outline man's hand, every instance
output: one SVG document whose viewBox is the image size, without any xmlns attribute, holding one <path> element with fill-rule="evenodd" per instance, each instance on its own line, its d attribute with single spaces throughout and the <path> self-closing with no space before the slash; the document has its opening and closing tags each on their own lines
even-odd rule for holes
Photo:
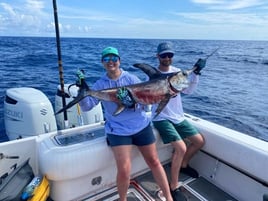
<svg viewBox="0 0 268 201">
<path fill-rule="evenodd" d="M 200 75 L 201 75 L 200 71 L 206 66 L 206 59 L 197 59 L 199 60 L 195 63 L 194 67 L 195 65 L 196 69 L 194 71 L 195 74 Z"/>
</svg>

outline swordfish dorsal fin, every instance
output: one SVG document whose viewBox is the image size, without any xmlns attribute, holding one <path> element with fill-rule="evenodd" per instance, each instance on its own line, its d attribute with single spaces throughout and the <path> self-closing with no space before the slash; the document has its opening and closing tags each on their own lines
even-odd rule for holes
<svg viewBox="0 0 268 201">
<path fill-rule="evenodd" d="M 148 64 L 142 63 L 137 63 L 133 65 L 135 67 L 140 69 L 149 76 L 150 80 L 153 79 L 161 77 L 161 72 L 159 70 Z"/>
<path fill-rule="evenodd" d="M 157 68 L 155 68 L 152 66 L 148 64 L 142 63 L 137 63 L 133 65 L 135 67 L 140 69 L 149 76 L 150 80 L 159 78 L 157 79 L 165 78 L 169 77 L 177 73 L 177 72 L 168 73 L 164 74 L 160 72 Z"/>
</svg>

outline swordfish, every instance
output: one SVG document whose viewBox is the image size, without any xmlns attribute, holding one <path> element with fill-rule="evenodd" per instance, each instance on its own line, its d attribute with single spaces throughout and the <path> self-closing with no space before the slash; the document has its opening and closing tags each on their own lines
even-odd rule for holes
<svg viewBox="0 0 268 201">
<path fill-rule="evenodd" d="M 169 101 L 171 97 L 175 96 L 178 93 L 189 86 L 188 77 L 189 74 L 196 70 L 197 66 L 195 66 L 191 69 L 175 72 L 176 73 L 163 74 L 155 68 L 147 64 L 140 63 L 138 64 L 134 64 L 133 66 L 140 69 L 148 75 L 150 79 L 149 81 L 139 83 L 125 86 L 100 90 L 94 90 L 90 89 L 84 81 L 84 87 L 81 87 L 78 94 L 76 98 L 70 102 L 56 113 L 56 115 L 66 110 L 76 104 L 80 101 L 87 96 L 91 96 L 100 100 L 111 101 L 117 104 L 118 106 L 117 110 L 114 113 L 114 115 L 118 115 L 126 108 L 131 107 L 125 102 L 126 97 L 131 103 L 130 105 L 134 106 L 138 103 L 146 105 L 154 104 L 158 104 L 155 116 L 157 116 L 163 109 Z M 124 97 L 118 95 L 123 93 L 122 92 L 127 96 Z"/>
</svg>

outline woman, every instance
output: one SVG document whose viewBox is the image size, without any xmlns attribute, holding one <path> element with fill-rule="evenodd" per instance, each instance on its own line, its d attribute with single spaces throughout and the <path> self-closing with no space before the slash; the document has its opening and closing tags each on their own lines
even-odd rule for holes
<svg viewBox="0 0 268 201">
<path fill-rule="evenodd" d="M 117 104 L 110 101 L 102 101 L 106 123 L 105 124 L 105 128 L 108 143 L 112 150 L 114 155 L 117 167 L 117 186 L 120 199 L 118 201 L 127 201 L 127 191 L 130 183 L 131 161 L 131 150 L 134 145 L 138 147 L 138 148 L 152 172 L 157 183 L 160 187 L 167 201 L 172 201 L 172 199 L 168 184 L 167 177 L 158 157 L 155 142 L 155 138 L 150 124 L 150 120 L 147 116 L 141 105 L 135 106 L 135 109 L 131 108 L 127 108 L 117 115 L 113 115 L 117 108 Z M 102 52 L 101 61 L 107 72 L 92 86 L 92 90 L 99 90 L 139 83 L 140 81 L 136 76 L 129 73 L 120 68 L 120 57 L 117 49 L 113 47 L 107 47 Z M 98 104 L 100 100 L 88 96 L 79 103 L 83 111 L 88 111 Z"/>
</svg>

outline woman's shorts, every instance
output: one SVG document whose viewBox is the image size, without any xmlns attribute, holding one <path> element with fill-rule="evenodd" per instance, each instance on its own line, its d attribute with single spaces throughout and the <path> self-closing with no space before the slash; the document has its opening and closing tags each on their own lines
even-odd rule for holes
<svg viewBox="0 0 268 201">
<path fill-rule="evenodd" d="M 147 145 L 154 143 L 156 139 L 155 138 L 153 131 L 153 130 L 150 124 L 148 124 L 148 126 L 144 128 L 144 129 L 137 133 L 129 136 L 122 136 L 111 134 L 107 134 L 107 142 L 109 146 L 113 146 L 128 145 L 144 146 Z"/>
</svg>

